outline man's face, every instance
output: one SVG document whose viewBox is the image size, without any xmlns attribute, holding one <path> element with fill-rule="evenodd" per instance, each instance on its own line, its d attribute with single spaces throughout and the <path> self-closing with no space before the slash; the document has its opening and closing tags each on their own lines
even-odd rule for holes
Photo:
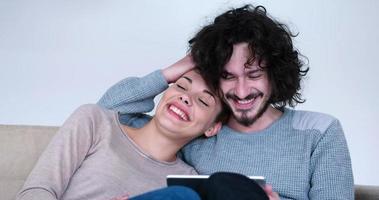
<svg viewBox="0 0 379 200">
<path fill-rule="evenodd" d="M 271 89 L 266 72 L 259 67 L 256 60 L 252 65 L 246 66 L 247 61 L 250 56 L 250 51 L 247 43 L 240 43 L 233 46 L 233 53 L 228 63 L 225 65 L 224 72 L 221 78 L 220 85 L 224 96 L 224 100 L 232 110 L 233 115 L 231 119 L 244 126 L 250 126 L 266 111 L 269 105 L 268 101 L 271 95 Z"/>
</svg>

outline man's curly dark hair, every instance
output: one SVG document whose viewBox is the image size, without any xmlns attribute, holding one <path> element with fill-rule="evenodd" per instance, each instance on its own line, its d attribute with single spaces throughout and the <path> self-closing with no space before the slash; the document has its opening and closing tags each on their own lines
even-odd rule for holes
<svg viewBox="0 0 379 200">
<path fill-rule="evenodd" d="M 219 92 L 220 78 L 224 71 L 224 67 L 230 59 L 233 52 L 233 45 L 240 43 L 248 43 L 251 54 L 245 66 L 249 66 L 257 59 L 260 68 L 267 72 L 269 82 L 272 88 L 272 94 L 269 103 L 278 109 L 282 109 L 287 105 L 293 107 L 297 104 L 306 101 L 302 99 L 300 91 L 302 78 L 307 74 L 309 68 L 302 69 L 304 64 L 299 58 L 301 55 L 298 50 L 294 49 L 292 42 L 292 37 L 298 36 L 291 33 L 286 25 L 280 23 L 272 19 L 267 15 L 266 10 L 263 6 L 258 6 L 246 5 L 239 8 L 230 10 L 222 14 L 215 18 L 214 22 L 204 27 L 189 41 L 190 45 L 190 51 L 196 66 L 200 69 L 202 74 L 209 85 Z"/>
</svg>

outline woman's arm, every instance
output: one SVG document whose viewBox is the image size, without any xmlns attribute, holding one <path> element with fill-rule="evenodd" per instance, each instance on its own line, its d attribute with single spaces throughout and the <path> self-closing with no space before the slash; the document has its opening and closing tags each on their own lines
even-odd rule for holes
<svg viewBox="0 0 379 200">
<path fill-rule="evenodd" d="M 168 86 L 168 84 L 175 82 L 179 77 L 194 67 L 191 56 L 187 55 L 175 63 L 162 70 L 155 71 L 141 78 L 133 77 L 126 78 L 117 83 L 107 90 L 97 104 L 101 106 L 110 109 L 116 110 L 123 114 L 145 113 L 151 111 L 154 107 L 154 97 L 165 90 Z"/>
<path fill-rule="evenodd" d="M 41 200 L 60 199 L 68 186 L 70 180 L 74 173 L 82 163 L 86 156 L 91 153 L 91 146 L 96 143 L 96 138 L 93 130 L 94 118 L 93 109 L 88 104 L 79 108 L 70 116 L 59 130 L 40 157 L 36 165 L 27 179 L 22 189 L 17 196 L 17 200 Z"/>
</svg>

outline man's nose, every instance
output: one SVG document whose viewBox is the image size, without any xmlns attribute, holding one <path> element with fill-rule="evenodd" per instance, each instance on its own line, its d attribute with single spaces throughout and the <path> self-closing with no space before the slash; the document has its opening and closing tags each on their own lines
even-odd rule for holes
<svg viewBox="0 0 379 200">
<path fill-rule="evenodd" d="M 239 79 L 241 80 L 237 80 L 235 87 L 235 95 L 241 99 L 244 99 L 249 93 L 249 88 L 247 84 L 246 85 L 246 81 Z"/>
</svg>

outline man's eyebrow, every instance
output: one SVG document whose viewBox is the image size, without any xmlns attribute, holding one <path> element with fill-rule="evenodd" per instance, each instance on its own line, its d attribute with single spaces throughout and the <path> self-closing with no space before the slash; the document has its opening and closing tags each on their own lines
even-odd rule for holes
<svg viewBox="0 0 379 200">
<path fill-rule="evenodd" d="M 192 83 L 192 79 L 188 78 L 190 77 L 185 76 L 181 77 L 187 80 L 191 83 Z"/>
<path fill-rule="evenodd" d="M 258 69 L 254 69 L 248 70 L 245 72 L 249 74 L 251 73 L 254 73 L 259 72 L 264 70 L 259 68 Z"/>
</svg>

